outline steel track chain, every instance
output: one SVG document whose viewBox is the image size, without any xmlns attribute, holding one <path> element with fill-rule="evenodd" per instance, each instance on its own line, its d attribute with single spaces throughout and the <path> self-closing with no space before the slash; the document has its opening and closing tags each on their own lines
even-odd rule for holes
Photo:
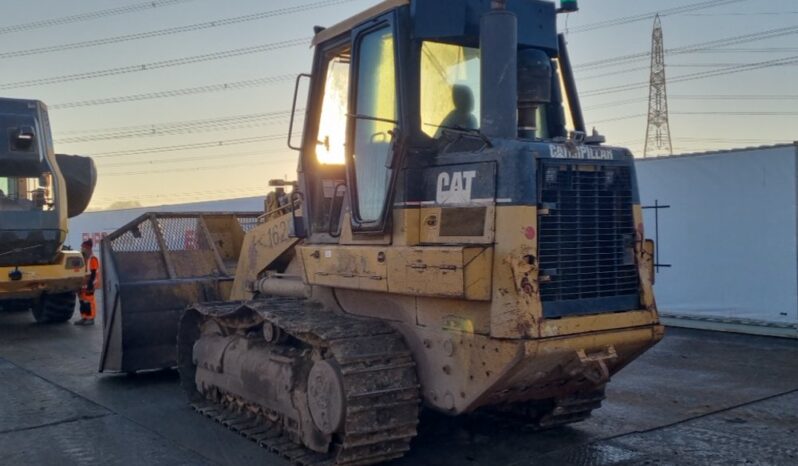
<svg viewBox="0 0 798 466">
<path fill-rule="evenodd" d="M 268 416 L 254 414 L 258 408 L 228 393 L 216 393 L 213 400 L 205 399 L 197 392 L 192 380 L 183 380 L 194 371 L 186 366 L 191 354 L 184 354 L 180 357 L 181 383 L 193 393 L 189 393 L 195 410 L 297 465 L 309 466 L 374 464 L 403 456 L 416 432 L 420 399 L 414 361 L 401 336 L 384 322 L 338 315 L 323 310 L 305 301 L 279 298 L 243 303 L 212 303 L 195 306 L 194 311 L 202 317 L 192 322 L 181 319 L 179 347 L 183 353 L 193 347 L 193 341 L 186 341 L 186 336 L 199 336 L 195 329 L 188 328 L 205 319 L 215 319 L 220 326 L 237 329 L 262 322 L 268 322 L 291 336 L 320 351 L 325 351 L 338 363 L 346 388 L 346 411 L 343 433 L 327 455 L 314 452 L 294 442 L 282 426 L 280 419 L 269 420 Z"/>
</svg>

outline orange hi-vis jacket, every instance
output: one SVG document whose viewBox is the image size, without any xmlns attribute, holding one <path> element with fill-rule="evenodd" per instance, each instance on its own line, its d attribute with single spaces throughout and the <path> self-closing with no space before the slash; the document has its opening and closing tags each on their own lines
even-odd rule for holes
<svg viewBox="0 0 798 466">
<path fill-rule="evenodd" d="M 99 267 L 99 261 L 96 256 L 91 256 L 85 266 L 85 270 L 87 273 L 86 282 L 84 288 L 92 290 L 92 294 L 97 285 L 98 281 Z"/>
<path fill-rule="evenodd" d="M 89 309 L 84 310 L 84 306 L 81 306 L 81 315 L 85 318 L 95 319 L 96 313 L 96 303 L 94 294 L 98 282 L 99 266 L 99 261 L 95 256 L 91 256 L 85 266 L 85 271 L 87 272 L 86 281 L 80 292 L 79 297 L 80 301 L 89 303 Z"/>
</svg>

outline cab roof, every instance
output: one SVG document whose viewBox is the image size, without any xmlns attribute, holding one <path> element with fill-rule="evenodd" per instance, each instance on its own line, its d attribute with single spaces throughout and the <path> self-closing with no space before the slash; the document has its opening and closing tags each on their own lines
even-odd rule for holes
<svg viewBox="0 0 798 466">
<path fill-rule="evenodd" d="M 316 34 L 312 42 L 313 47 L 345 34 L 375 18 L 402 7 L 409 6 L 412 38 L 418 40 L 431 40 L 457 44 L 472 47 L 479 47 L 480 24 L 482 16 L 491 9 L 491 0 L 386 0 Z M 543 49 L 554 55 L 558 50 L 555 3 L 550 0 L 512 0 L 508 2 L 507 9 L 516 14 L 519 22 L 518 35 L 518 43 L 521 48 L 531 47 Z"/>
<path fill-rule="evenodd" d="M 46 105 L 42 102 L 37 100 L 8 98 L 0 97 L 0 114 L 13 115 L 35 115 L 39 109 L 46 109 Z"/>
<path fill-rule="evenodd" d="M 312 42 L 313 47 L 317 45 L 347 32 L 369 20 L 377 17 L 387 12 L 402 6 L 410 4 L 410 0 L 386 0 L 353 16 L 331 27 L 327 28 L 316 34 Z"/>
</svg>

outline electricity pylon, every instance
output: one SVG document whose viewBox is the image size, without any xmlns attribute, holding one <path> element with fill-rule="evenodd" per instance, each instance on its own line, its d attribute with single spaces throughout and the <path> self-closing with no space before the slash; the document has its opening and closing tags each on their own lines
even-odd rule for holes
<svg viewBox="0 0 798 466">
<path fill-rule="evenodd" d="M 652 152 L 672 154 L 672 144 L 669 124 L 664 51 L 663 34 L 659 15 L 656 15 L 652 37 L 651 66 L 649 100 L 648 120 L 644 153 L 644 158 Z"/>
</svg>

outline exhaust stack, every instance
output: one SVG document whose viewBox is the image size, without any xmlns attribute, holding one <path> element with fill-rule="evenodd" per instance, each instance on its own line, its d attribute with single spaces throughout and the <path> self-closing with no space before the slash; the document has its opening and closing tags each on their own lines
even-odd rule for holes
<svg viewBox="0 0 798 466">
<path fill-rule="evenodd" d="M 516 138 L 518 129 L 518 119 L 517 114 L 518 92 L 517 76 L 518 24 L 516 15 L 506 9 L 506 0 L 494 0 L 490 11 L 484 14 L 481 19 L 480 36 L 481 64 L 481 130 L 487 137 L 508 138 Z"/>
</svg>

